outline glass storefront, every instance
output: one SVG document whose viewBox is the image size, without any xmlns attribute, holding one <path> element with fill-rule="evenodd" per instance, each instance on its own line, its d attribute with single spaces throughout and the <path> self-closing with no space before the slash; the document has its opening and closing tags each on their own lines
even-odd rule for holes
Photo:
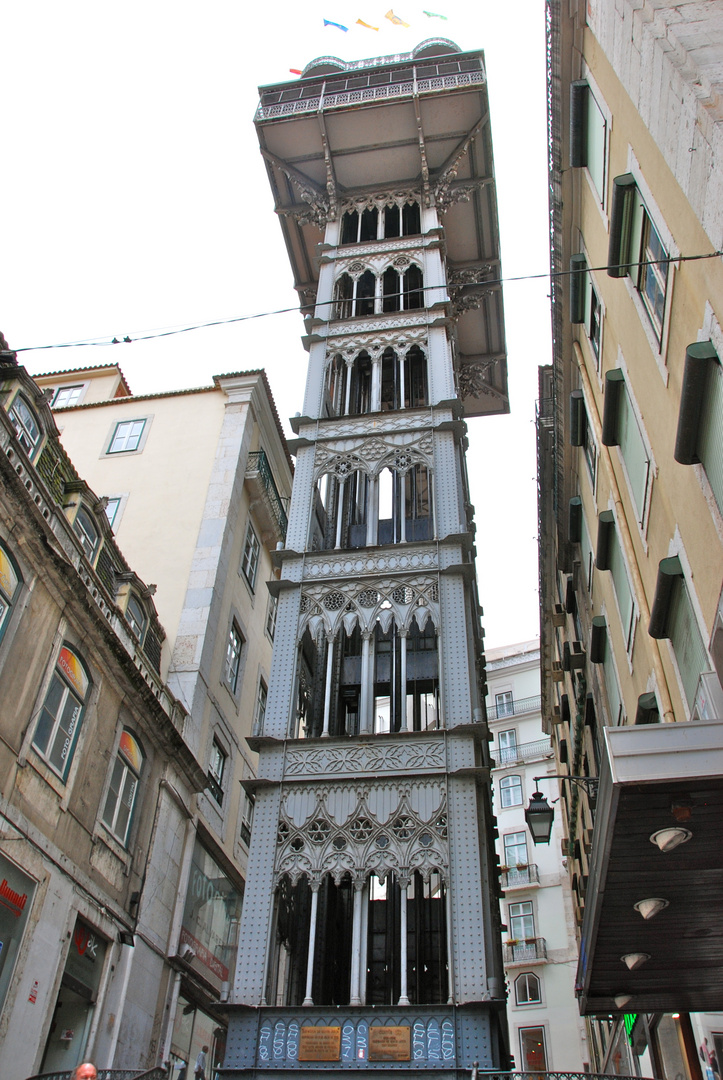
<svg viewBox="0 0 723 1080">
<path fill-rule="evenodd" d="M 169 1080 L 192 1080 L 198 1055 L 205 1045 L 209 1048 L 206 1054 L 206 1080 L 216 1080 L 218 1070 L 224 1062 L 226 1039 L 226 1029 L 181 993 L 179 996 L 171 1044 Z"/>
<path fill-rule="evenodd" d="M 104 965 L 107 943 L 90 925 L 78 916 L 75 925 L 56 1003 L 40 1072 L 70 1071 L 83 1060 Z"/>
<path fill-rule="evenodd" d="M 0 1012 L 3 1006 L 35 893 L 37 883 L 2 855 L 0 855 Z"/>
<path fill-rule="evenodd" d="M 200 842 L 196 838 L 179 942 L 179 952 L 187 945 L 194 953 L 193 966 L 200 965 L 203 976 L 220 990 L 223 983 L 228 982 L 234 965 L 242 905 L 242 894 Z"/>
</svg>

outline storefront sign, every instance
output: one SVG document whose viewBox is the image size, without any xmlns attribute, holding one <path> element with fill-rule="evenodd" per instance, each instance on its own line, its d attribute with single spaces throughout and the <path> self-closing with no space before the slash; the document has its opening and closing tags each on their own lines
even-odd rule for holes
<svg viewBox="0 0 723 1080">
<path fill-rule="evenodd" d="M 394 1027 L 370 1026 L 369 1031 L 369 1061 L 409 1061 L 411 1057 L 410 1026 Z"/>
<path fill-rule="evenodd" d="M 3 1004 L 34 896 L 36 884 L 32 879 L 2 855 L 0 855 L 0 1010 Z"/>
<path fill-rule="evenodd" d="M 305 1025 L 300 1028 L 300 1039 L 298 1061 L 336 1061 L 340 1059 L 341 1026 L 321 1027 Z"/>
</svg>

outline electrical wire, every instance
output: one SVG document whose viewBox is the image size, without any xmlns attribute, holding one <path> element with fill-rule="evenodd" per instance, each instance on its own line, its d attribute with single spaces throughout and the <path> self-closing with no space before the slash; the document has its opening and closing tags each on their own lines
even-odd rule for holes
<svg viewBox="0 0 723 1080">
<path fill-rule="evenodd" d="M 74 341 L 34 346 L 24 346 L 11 351 L 15 353 L 79 347 L 100 347 L 159 339 L 198 330 L 287 314 L 299 311 L 297 306 L 220 319 L 174 328 L 145 331 L 133 336 L 125 335 L 121 338 L 108 335 Z M 538 280 L 551 280 L 588 272 L 606 272 L 621 265 L 628 268 L 696 261 L 722 257 L 723 249 L 708 253 L 686 256 L 682 255 L 661 259 L 572 269 L 489 279 L 464 283 L 457 287 L 466 289 L 476 287 L 495 288 L 507 284 Z M 315 308 L 331 306 L 344 301 L 334 299 L 314 304 Z M 434 285 L 411 290 L 415 292 L 435 291 L 446 286 Z M 386 299 L 398 297 L 402 294 L 387 294 Z"/>
</svg>

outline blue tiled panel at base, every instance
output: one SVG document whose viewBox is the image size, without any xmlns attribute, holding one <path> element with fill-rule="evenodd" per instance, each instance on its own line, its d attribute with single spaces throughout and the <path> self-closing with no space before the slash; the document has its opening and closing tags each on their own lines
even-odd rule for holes
<svg viewBox="0 0 723 1080">
<path fill-rule="evenodd" d="M 493 1069 L 490 1013 L 484 1006 L 436 1007 L 411 1006 L 403 1009 L 373 1009 L 346 1007 L 333 1010 L 310 1007 L 302 1011 L 283 1008 L 264 1008 L 230 1007 L 229 1025 L 223 1075 L 226 1080 L 231 1080 L 236 1073 L 254 1071 L 270 1080 L 273 1074 L 282 1074 L 288 1071 L 338 1072 L 356 1069 L 405 1072 L 423 1070 L 428 1075 L 448 1075 L 457 1069 L 470 1070 L 475 1062 L 482 1069 Z M 369 1026 L 410 1027 L 411 1061 L 369 1061 Z M 341 1048 L 339 1061 L 299 1061 L 300 1029 L 306 1025 L 323 1027 L 341 1026 Z"/>
</svg>

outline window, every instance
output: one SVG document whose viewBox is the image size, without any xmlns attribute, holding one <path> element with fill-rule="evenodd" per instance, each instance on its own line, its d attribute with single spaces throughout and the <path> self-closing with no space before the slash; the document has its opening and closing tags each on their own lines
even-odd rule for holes
<svg viewBox="0 0 723 1080">
<path fill-rule="evenodd" d="M 705 644 L 699 628 L 691 597 L 679 557 L 674 556 L 663 560 L 659 565 L 655 596 L 651 611 L 649 633 L 656 638 L 669 638 L 674 652 L 686 700 L 691 709 L 694 703 L 700 675 L 712 669 Z"/>
<path fill-rule="evenodd" d="M 623 630 L 623 634 L 628 652 L 632 650 L 633 636 L 635 627 L 636 613 L 634 598 L 624 555 L 619 541 L 613 512 L 608 510 L 601 513 L 598 520 L 598 536 L 596 556 L 596 566 L 599 571 L 611 571 L 614 590 Z"/>
<path fill-rule="evenodd" d="M 523 831 L 504 835 L 504 864 L 511 868 L 519 866 L 527 866 L 528 862 L 527 852 L 526 833 Z"/>
<path fill-rule="evenodd" d="M 4 546 L 0 543 L 0 641 L 1 641 L 8 624 L 12 607 L 18 595 L 22 583 L 22 579 L 14 561 Z"/>
<path fill-rule="evenodd" d="M 687 348 L 678 422 L 674 459 L 683 465 L 702 464 L 719 510 L 723 514 L 723 372 L 718 355 L 711 341 L 691 343 Z"/>
<path fill-rule="evenodd" d="M 338 280 L 335 287 L 335 310 L 334 317 L 341 320 L 356 317 L 360 317 L 374 314 L 375 302 L 376 280 L 375 275 L 369 270 L 365 270 L 358 279 L 352 279 L 349 274 L 343 273 Z"/>
<path fill-rule="evenodd" d="M 625 717 L 619 683 L 612 653 L 612 649 L 608 648 L 605 651 L 605 657 L 603 663 L 603 673 L 608 702 L 611 726 L 616 726 L 624 723 Z"/>
<path fill-rule="evenodd" d="M 278 608 L 278 597 L 270 594 L 267 612 L 266 625 L 266 632 L 271 640 L 274 640 Z"/>
<path fill-rule="evenodd" d="M 541 986 L 539 978 L 533 972 L 527 972 L 518 976 L 515 981 L 515 1000 L 517 1005 L 537 1004 L 541 1003 Z"/>
<path fill-rule="evenodd" d="M 249 521 L 247 529 L 244 548 L 241 565 L 243 573 L 251 589 L 255 588 L 260 552 L 260 543 L 253 527 Z"/>
<path fill-rule="evenodd" d="M 139 599 L 132 592 L 129 596 L 126 608 L 125 616 L 134 638 L 142 645 L 147 620 L 146 613 Z"/>
<path fill-rule="evenodd" d="M 591 276 L 588 275 L 586 295 L 586 328 L 591 347 L 596 360 L 596 368 L 599 368 L 602 331 L 602 308 L 599 296 Z"/>
<path fill-rule="evenodd" d="M 130 826 L 144 760 L 144 756 L 137 739 L 129 730 L 123 729 L 102 816 L 102 821 L 110 831 L 123 845 L 127 844 Z"/>
<path fill-rule="evenodd" d="M 514 710 L 513 695 L 511 691 L 508 691 L 495 694 L 496 714 L 497 719 L 507 716 L 514 715 Z M 500 733 L 506 735 L 510 733 Z"/>
<path fill-rule="evenodd" d="M 505 808 L 522 804 L 523 800 L 521 776 L 517 775 L 512 775 L 501 778 L 500 783 L 501 808 Z"/>
<path fill-rule="evenodd" d="M 138 450 L 146 423 L 145 419 L 122 422 L 117 424 L 107 452 L 110 454 L 114 453 L 129 452 Z"/>
<path fill-rule="evenodd" d="M 263 680 L 260 680 L 258 689 L 253 728 L 253 732 L 256 736 L 262 734 L 266 710 L 267 698 L 267 688 Z"/>
<path fill-rule="evenodd" d="M 223 787 L 223 782 L 227 759 L 227 754 L 221 747 L 218 742 L 214 738 L 212 746 L 207 777 L 207 788 L 210 793 L 218 805 L 222 806 L 224 794 Z"/>
<path fill-rule="evenodd" d="M 602 204 L 605 200 L 605 189 L 607 158 L 607 122 L 605 116 L 592 91 L 587 80 L 575 80 L 570 87 L 570 119 L 571 129 L 570 152 L 570 166 L 575 167 L 587 167 L 590 177 Z"/>
<path fill-rule="evenodd" d="M 499 764 L 512 763 L 517 760 L 517 744 L 516 731 L 513 729 L 499 732 Z M 508 714 L 498 712 L 498 716 Z"/>
<path fill-rule="evenodd" d="M 651 459 L 622 369 L 618 368 L 607 372 L 605 378 L 605 389 L 602 440 L 603 444 L 609 446 L 617 445 L 624 463 L 631 492 L 638 516 L 638 523 L 642 526 L 646 519 L 652 472 Z"/>
<path fill-rule="evenodd" d="M 244 793 L 240 830 L 240 836 L 243 842 L 248 846 L 250 842 L 255 805 L 255 796 Z"/>
<path fill-rule="evenodd" d="M 340 246 L 378 239 L 420 234 L 421 230 L 421 216 L 419 202 L 410 203 L 405 203 L 401 209 L 398 205 L 385 206 L 381 212 L 377 207 L 368 207 L 361 210 L 354 209 L 346 211 L 342 218 Z"/>
<path fill-rule="evenodd" d="M 543 1027 L 519 1028 L 521 1060 L 521 1071 L 544 1072 L 547 1068 L 544 1031 Z"/>
<path fill-rule="evenodd" d="M 91 514 L 84 506 L 80 506 L 77 511 L 73 524 L 73 530 L 79 538 L 84 552 L 89 561 L 92 561 L 96 552 L 99 540 L 99 533 L 98 528 Z"/>
<path fill-rule="evenodd" d="M 240 666 L 241 654 L 244 640 L 235 622 L 231 626 L 227 646 L 224 677 L 225 681 L 231 692 L 235 694 L 237 690 Z"/>
<path fill-rule="evenodd" d="M 629 173 L 614 178 L 607 275 L 617 278 L 630 276 L 649 318 L 657 344 L 661 343 L 669 275 L 669 253 L 639 191 L 634 175 Z"/>
<path fill-rule="evenodd" d="M 66 778 L 73 756 L 91 683 L 82 660 L 65 644 L 61 649 L 42 708 L 33 740 L 34 747 L 62 779 Z"/>
<path fill-rule="evenodd" d="M 56 390 L 52 403 L 52 408 L 60 408 L 71 407 L 77 405 L 80 399 L 84 389 L 84 384 L 81 385 L 61 387 Z"/>
<path fill-rule="evenodd" d="M 41 427 L 33 411 L 23 396 L 17 394 L 9 411 L 11 422 L 16 432 L 20 444 L 31 459 L 34 457 L 41 438 Z"/>
<path fill-rule="evenodd" d="M 585 457 L 591 482 L 594 490 L 596 470 L 597 449 L 591 424 L 589 424 L 586 407 L 582 390 L 573 390 L 570 396 L 570 446 L 584 447 Z"/>
<path fill-rule="evenodd" d="M 524 902 L 512 903 L 508 905 L 508 912 L 509 932 L 512 940 L 521 941 L 535 938 L 535 930 L 533 908 L 532 902 Z"/>
<path fill-rule="evenodd" d="M 121 503 L 121 497 L 108 497 L 105 512 L 108 522 L 111 527 L 114 525 Z"/>
</svg>

